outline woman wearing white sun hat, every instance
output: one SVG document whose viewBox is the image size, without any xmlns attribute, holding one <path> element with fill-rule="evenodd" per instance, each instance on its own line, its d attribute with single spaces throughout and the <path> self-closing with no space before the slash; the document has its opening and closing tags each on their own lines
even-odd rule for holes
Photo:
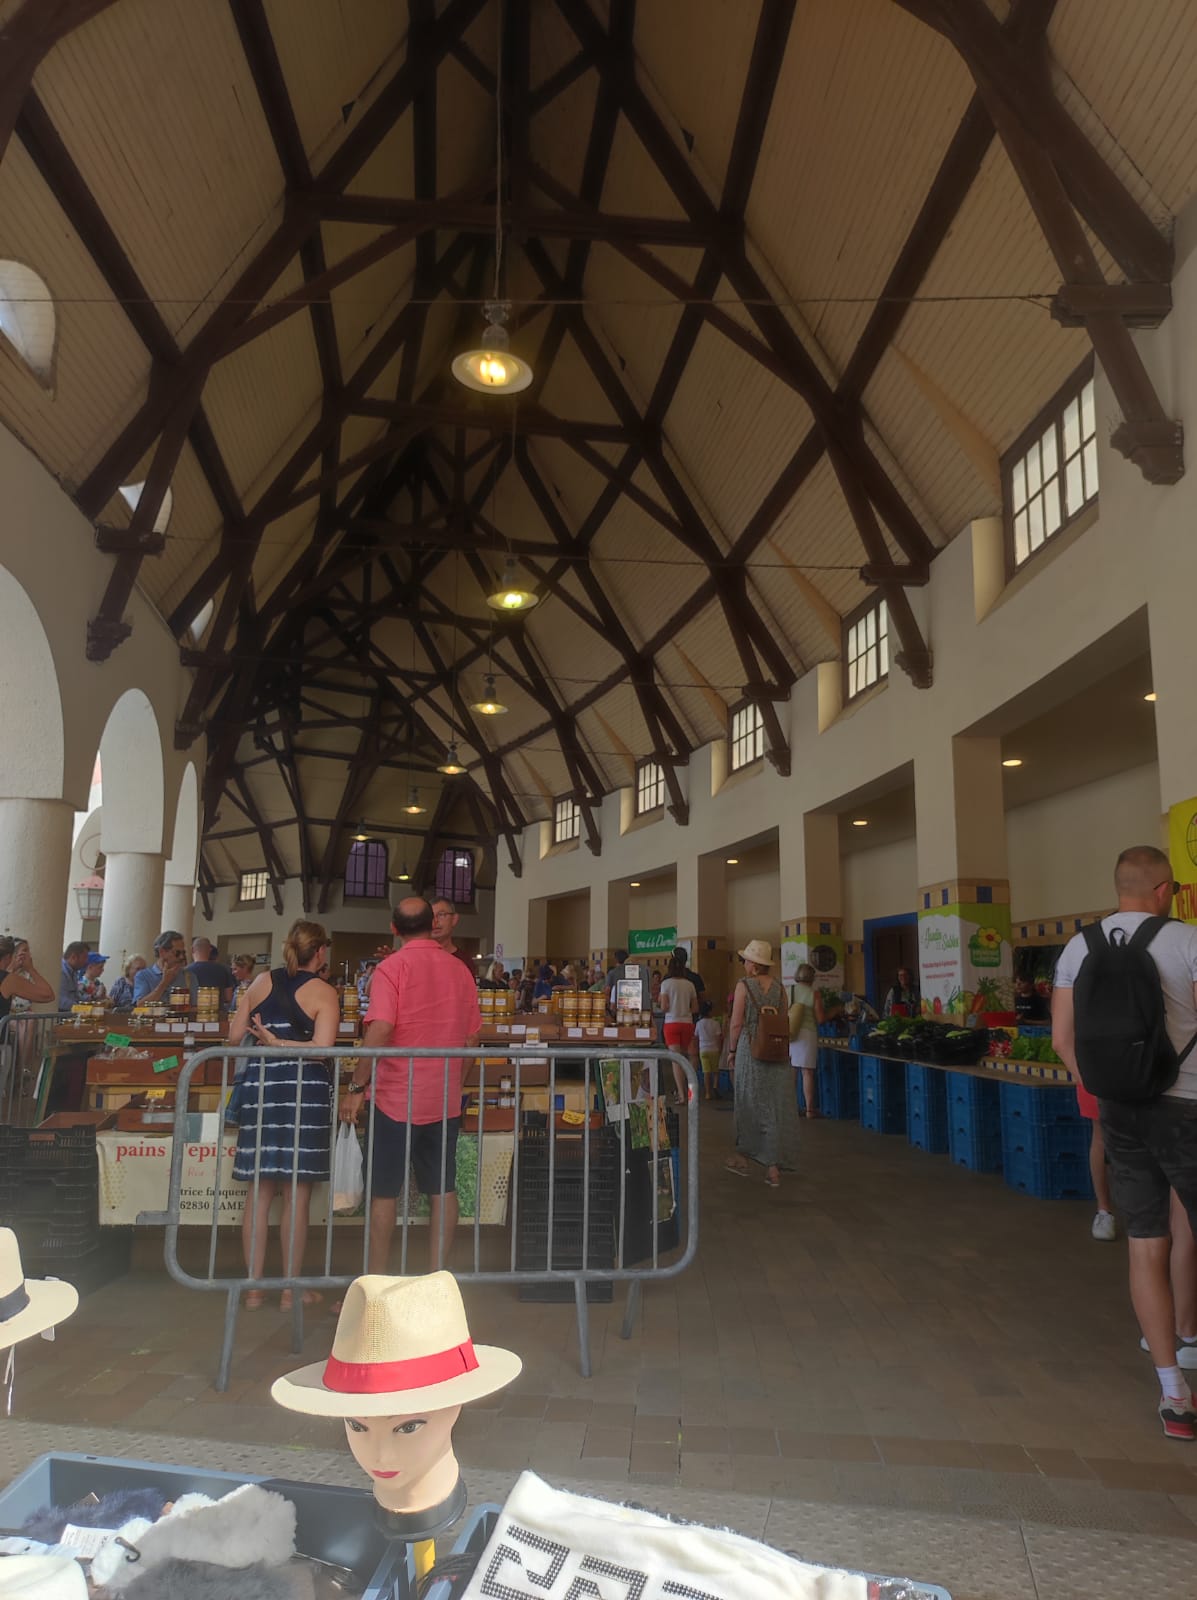
<svg viewBox="0 0 1197 1600">
<path fill-rule="evenodd" d="M 376 1502 L 396 1519 L 408 1519 L 413 1526 L 392 1530 L 412 1538 L 425 1538 L 451 1524 L 464 1508 L 465 1496 L 451 1435 L 462 1405 L 502 1389 L 519 1375 L 523 1363 L 513 1352 L 472 1342 L 459 1287 L 450 1273 L 443 1271 L 417 1277 L 361 1276 L 348 1286 L 329 1357 L 277 1379 L 272 1388 L 272 1399 L 289 1410 L 344 1420 L 350 1450 L 372 1482 Z"/>
<path fill-rule="evenodd" d="M 781 1169 L 796 1170 L 798 1158 L 798 1117 L 793 1069 L 789 1065 L 756 1060 L 751 1047 L 761 1009 L 774 1006 L 784 1017 L 788 1010 L 783 988 L 773 973 L 773 952 L 769 941 L 751 940 L 739 954 L 744 964 L 744 978 L 736 985 L 728 1034 L 728 1051 L 735 1070 L 735 1151 L 725 1163 L 728 1170 L 747 1177 L 751 1160 L 765 1167 L 765 1182 L 772 1188 L 779 1187 Z"/>
</svg>

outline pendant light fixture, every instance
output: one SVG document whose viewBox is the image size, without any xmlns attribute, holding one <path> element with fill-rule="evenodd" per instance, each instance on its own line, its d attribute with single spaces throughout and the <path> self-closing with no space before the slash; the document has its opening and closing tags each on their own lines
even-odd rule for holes
<svg viewBox="0 0 1197 1600">
<path fill-rule="evenodd" d="M 450 776 L 462 775 L 466 769 L 459 763 L 456 741 L 450 740 L 447 751 L 446 760 L 438 766 L 437 770 L 443 774 Z"/>
<path fill-rule="evenodd" d="M 454 377 L 467 388 L 478 392 L 512 394 L 528 388 L 534 375 L 530 364 L 511 351 L 506 323 L 511 311 L 510 302 L 496 299 L 485 303 L 484 314 L 488 324 L 478 345 L 459 354 L 453 359 L 451 369 Z"/>
<path fill-rule="evenodd" d="M 357 829 L 353 836 L 355 842 L 368 842 L 370 838 L 369 834 L 366 830 L 366 826 L 364 820 L 360 820 Z"/>
<path fill-rule="evenodd" d="M 410 874 L 405 860 L 401 870 L 397 875 L 396 881 L 401 882 L 410 882 Z"/>
<path fill-rule="evenodd" d="M 487 327 L 478 346 L 461 353 L 452 361 L 451 371 L 456 379 L 471 390 L 486 393 L 512 394 L 528 388 L 534 377 L 529 363 L 511 352 L 507 327 L 512 305 L 501 297 L 501 273 L 503 257 L 503 76 L 501 55 L 504 32 L 503 6 L 501 4 L 498 28 L 500 59 L 496 76 L 495 108 L 496 116 L 496 150 L 494 283 L 493 298 L 483 306 Z"/>
<path fill-rule="evenodd" d="M 414 816 L 425 813 L 426 807 L 419 802 L 417 786 L 412 786 L 409 793 L 409 801 L 402 809 L 406 814 Z"/>
<path fill-rule="evenodd" d="M 483 694 L 480 700 L 472 704 L 471 709 L 482 715 L 489 716 L 495 716 L 506 714 L 508 708 L 497 699 L 494 675 L 488 672 L 485 679 L 485 685 Z"/>
<path fill-rule="evenodd" d="M 519 580 L 514 559 L 509 556 L 502 577 L 497 587 L 486 596 L 487 605 L 498 611 L 509 612 L 527 610 L 537 604 L 539 596 L 525 588 Z"/>
</svg>

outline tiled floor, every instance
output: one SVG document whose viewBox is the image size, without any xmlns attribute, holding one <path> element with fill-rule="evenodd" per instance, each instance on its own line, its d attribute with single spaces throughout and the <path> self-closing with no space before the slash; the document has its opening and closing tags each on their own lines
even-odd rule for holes
<svg viewBox="0 0 1197 1600">
<path fill-rule="evenodd" d="M 459 1427 L 460 1456 L 467 1468 L 509 1474 L 528 1464 L 548 1477 L 652 1493 L 751 1497 L 801 1520 L 823 1506 L 865 1507 L 1105 1532 L 1146 1551 L 1145 1535 L 1197 1540 L 1197 1448 L 1164 1441 L 1154 1414 L 1155 1388 L 1127 1305 L 1124 1247 L 1092 1242 L 1086 1205 L 1037 1202 L 892 1139 L 833 1122 L 803 1123 L 803 1171 L 775 1193 L 722 1171 L 731 1117 L 704 1107 L 701 1148 L 702 1219 L 697 1263 L 686 1275 L 645 1291 L 641 1323 L 631 1342 L 619 1339 L 622 1302 L 590 1308 L 595 1376 L 583 1381 L 577 1369 L 572 1307 L 520 1303 L 512 1289 L 467 1287 L 473 1335 L 520 1351 L 525 1371 L 509 1392 L 469 1408 Z M 139 1248 L 136 1272 L 88 1298 L 53 1346 L 37 1341 L 21 1350 L 15 1414 L 23 1419 L 325 1451 L 340 1449 L 337 1425 L 301 1419 L 270 1404 L 269 1380 L 291 1366 L 289 1322 L 273 1310 L 242 1316 L 232 1385 L 225 1395 L 212 1390 L 224 1299 L 175 1287 L 157 1266 L 153 1236 Z M 326 1313 L 308 1322 L 305 1359 L 327 1353 L 333 1324 Z"/>
</svg>

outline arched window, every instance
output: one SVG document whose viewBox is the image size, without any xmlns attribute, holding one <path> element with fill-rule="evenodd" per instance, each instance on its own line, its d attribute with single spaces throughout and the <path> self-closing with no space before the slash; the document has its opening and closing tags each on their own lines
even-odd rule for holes
<svg viewBox="0 0 1197 1600">
<path fill-rule="evenodd" d="M 52 297 L 45 281 L 29 267 L 13 260 L 0 260 L 0 333 L 42 385 L 48 389 L 53 385 L 56 333 L 56 315 Z"/>
<path fill-rule="evenodd" d="M 443 851 L 436 874 L 436 896 L 460 904 L 472 903 L 474 896 L 474 864 L 472 855 L 467 849 L 450 847 Z"/>
<path fill-rule="evenodd" d="M 166 532 L 173 508 L 173 497 L 171 489 L 166 488 L 152 531 L 161 534 Z M 145 485 L 144 481 L 133 484 L 122 485 L 119 492 L 131 510 L 135 510 Z"/>
<path fill-rule="evenodd" d="M 354 841 L 351 846 L 347 860 L 344 881 L 344 898 L 385 898 L 387 894 L 387 878 L 388 858 L 386 845 L 379 840 Z"/>
</svg>

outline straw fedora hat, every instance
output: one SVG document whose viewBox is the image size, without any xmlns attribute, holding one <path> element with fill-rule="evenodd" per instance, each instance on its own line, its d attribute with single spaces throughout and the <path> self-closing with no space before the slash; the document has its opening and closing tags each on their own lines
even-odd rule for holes
<svg viewBox="0 0 1197 1600">
<path fill-rule="evenodd" d="M 760 965 L 771 967 L 773 963 L 772 947 L 770 942 L 755 939 L 748 942 L 744 949 L 738 952 L 740 957 Z"/>
<path fill-rule="evenodd" d="M 281 1377 L 272 1385 L 272 1398 L 287 1409 L 327 1417 L 380 1416 L 446 1409 L 492 1394 L 515 1379 L 523 1363 L 512 1351 L 472 1343 L 458 1283 L 449 1272 L 440 1271 L 423 1276 L 403 1277 L 364 1275 L 349 1285 L 339 1317 L 331 1357 Z"/>
<path fill-rule="evenodd" d="M 19 1243 L 11 1228 L 0 1228 L 0 1350 L 41 1333 L 65 1320 L 77 1309 L 79 1295 L 75 1286 L 65 1282 L 26 1280 L 21 1264 Z"/>
</svg>

